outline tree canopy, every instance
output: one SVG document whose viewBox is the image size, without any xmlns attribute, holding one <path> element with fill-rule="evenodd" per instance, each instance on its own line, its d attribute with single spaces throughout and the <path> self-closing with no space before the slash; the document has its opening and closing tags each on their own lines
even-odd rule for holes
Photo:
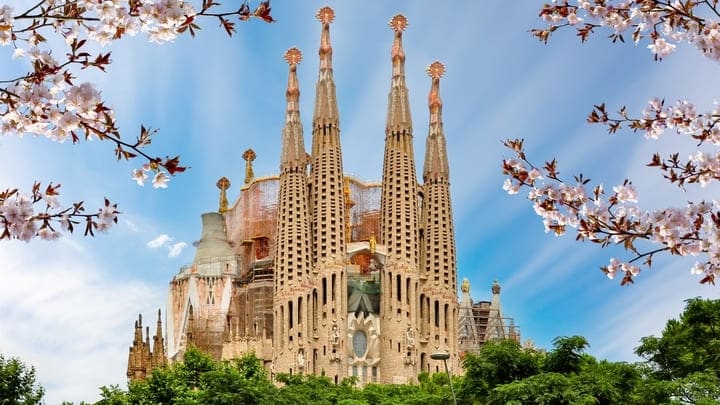
<svg viewBox="0 0 720 405">
<path fill-rule="evenodd" d="M 0 353 L 0 405 L 29 405 L 40 404 L 44 394 L 44 389 L 37 383 L 34 367 L 26 365 L 17 358 L 6 358 Z"/>
</svg>

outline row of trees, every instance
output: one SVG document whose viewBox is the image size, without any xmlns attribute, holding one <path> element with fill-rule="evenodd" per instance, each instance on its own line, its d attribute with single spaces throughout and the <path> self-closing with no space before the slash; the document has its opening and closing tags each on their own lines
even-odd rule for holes
<svg viewBox="0 0 720 405">
<path fill-rule="evenodd" d="M 584 352 L 589 343 L 582 336 L 558 337 L 551 351 L 522 348 L 517 342 L 510 340 L 490 342 L 477 354 L 467 354 L 464 359 L 465 375 L 453 377 L 459 404 L 713 404 L 720 402 L 720 300 L 691 299 L 679 319 L 669 321 L 660 337 L 644 337 L 635 352 L 646 360 L 639 363 L 615 362 L 600 360 Z M 153 372 L 147 380 L 131 383 L 126 390 L 116 386 L 102 387 L 100 405 L 151 404 L 403 404 L 452 404 L 452 396 L 446 375 L 442 373 L 419 375 L 419 384 L 397 385 L 370 384 L 359 389 L 352 377 L 337 385 L 325 376 L 280 374 L 276 378 L 278 386 L 271 381 L 261 361 L 252 354 L 232 361 L 219 362 L 196 349 L 187 351 L 184 361 Z M 0 356 L 0 404 L 40 404 L 44 391 L 36 384 L 34 371 L 15 359 L 7 361 Z"/>
</svg>

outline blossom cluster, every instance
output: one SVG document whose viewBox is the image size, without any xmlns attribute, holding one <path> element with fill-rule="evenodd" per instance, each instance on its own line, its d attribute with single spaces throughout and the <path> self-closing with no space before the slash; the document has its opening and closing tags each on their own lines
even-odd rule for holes
<svg viewBox="0 0 720 405">
<path fill-rule="evenodd" d="M 714 283 L 716 277 L 720 276 L 720 204 L 714 201 L 710 202 L 690 203 L 684 208 L 669 207 L 653 211 L 642 211 L 638 205 L 637 191 L 629 180 L 612 188 L 612 193 L 606 194 L 602 186 L 589 187 L 589 180 L 577 175 L 573 184 L 559 179 L 556 161 L 547 162 L 543 168 L 534 167 L 525 157 L 522 140 L 506 140 L 505 145 L 516 153 L 516 157 L 503 160 L 503 172 L 507 177 L 502 187 L 510 194 L 516 194 L 523 188 L 528 189 L 528 198 L 533 204 L 535 211 L 543 220 L 546 232 L 552 232 L 559 236 L 564 235 L 569 227 L 575 230 L 577 239 L 590 241 L 605 246 L 612 244 L 621 246 L 635 256 L 625 263 L 614 258 L 602 270 L 611 279 L 622 273 L 621 284 L 633 283 L 633 278 L 640 273 L 640 267 L 634 263 L 642 259 L 644 265 L 651 266 L 654 255 L 663 252 L 681 256 L 694 256 L 703 257 L 691 269 L 692 274 L 701 274 L 703 283 Z M 654 247 L 642 252 L 640 241 L 648 242 Z"/>
<path fill-rule="evenodd" d="M 270 1 L 264 1 L 252 12 L 245 2 L 239 9 L 221 13 L 215 10 L 219 4 L 210 0 L 197 0 L 197 7 L 187 0 L 42 0 L 23 10 L 17 10 L 11 5 L 0 4 L 0 47 L 12 47 L 12 58 L 29 63 L 30 72 L 14 78 L 0 78 L 0 117 L 0 135 L 21 137 L 28 134 L 46 137 L 57 142 L 99 139 L 113 143 L 116 158 L 127 160 L 138 158 L 146 160 L 142 167 L 133 171 L 132 177 L 142 185 L 149 171 L 153 172 L 153 187 L 165 188 L 171 176 L 186 169 L 179 164 L 179 157 L 153 157 L 143 151 L 157 131 L 141 127 L 140 133 L 132 142 L 121 138 L 113 109 L 106 105 L 99 90 L 91 83 L 81 81 L 76 78 L 86 67 L 104 71 L 111 62 L 110 55 L 96 50 L 112 41 L 145 32 L 150 41 L 161 43 L 171 41 L 184 32 L 194 35 L 199 28 L 196 20 L 201 17 L 217 18 L 228 34 L 234 33 L 234 25 L 228 18 L 235 15 L 241 22 L 253 17 L 269 22 L 275 22 L 270 15 Z M 36 226 L 37 215 L 27 211 L 27 199 L 14 193 L 12 199 L 7 194 L 1 202 L 7 205 L 0 213 L 0 225 L 5 225 L 3 236 L 27 240 L 28 235 L 51 239 L 54 234 L 48 221 Z M 107 221 L 100 220 L 96 228 L 102 230 L 108 227 Z M 47 40 L 52 35 L 62 38 L 61 42 Z M 42 201 L 33 197 L 31 205 Z M 17 222 L 18 215 L 26 220 Z"/>
<path fill-rule="evenodd" d="M 636 132 L 644 132 L 646 139 L 658 139 L 668 129 L 674 130 L 677 134 L 688 136 L 700 144 L 704 143 L 716 147 L 720 146 L 720 128 L 717 124 L 720 120 L 720 105 L 716 102 L 714 107 L 711 111 L 701 114 L 697 113 L 695 106 L 687 100 L 681 100 L 672 105 L 666 105 L 664 100 L 654 98 L 649 101 L 640 118 L 630 118 L 624 106 L 618 111 L 616 116 L 611 116 L 606 110 L 604 104 L 596 105 L 588 117 L 588 122 L 607 125 L 609 132 L 614 133 L 625 126 Z M 648 166 L 660 168 L 665 173 L 665 177 L 673 183 L 683 186 L 687 183 L 697 183 L 704 187 L 714 180 L 720 179 L 720 153 L 714 152 L 697 151 L 687 157 L 686 161 L 682 161 L 678 154 L 673 154 L 667 158 L 663 159 L 658 154 L 654 155 Z"/>
<path fill-rule="evenodd" d="M 709 17 L 720 15 L 716 2 L 703 1 L 657 0 L 578 0 L 574 1 L 562 0 L 555 0 L 550 4 L 546 4 L 540 11 L 540 17 L 549 24 L 547 28 L 532 30 L 534 36 L 543 41 L 547 41 L 551 34 L 559 28 L 571 26 L 576 28 L 578 36 L 584 41 L 599 27 L 610 29 L 613 42 L 619 40 L 624 42 L 624 35 L 631 33 L 632 39 L 636 44 L 645 39 L 650 43 L 646 46 L 654 55 L 657 60 L 667 56 L 675 51 L 677 44 L 684 42 L 692 44 L 705 55 L 714 60 L 720 60 L 720 26 L 717 21 Z"/>
<path fill-rule="evenodd" d="M 85 235 L 94 235 L 95 231 L 105 232 L 111 228 L 113 224 L 117 222 L 117 206 L 106 199 L 104 204 L 95 214 L 86 214 L 82 203 L 76 203 L 67 208 L 63 208 L 58 199 L 60 185 L 49 185 L 42 191 L 39 183 L 37 183 L 33 186 L 31 194 L 24 194 L 15 189 L 0 192 L 0 239 L 18 239 L 27 242 L 36 237 L 45 240 L 55 240 L 62 235 L 61 231 L 73 233 L 75 225 L 85 221 Z M 35 206 L 44 203 L 45 209 L 37 212 Z"/>
</svg>

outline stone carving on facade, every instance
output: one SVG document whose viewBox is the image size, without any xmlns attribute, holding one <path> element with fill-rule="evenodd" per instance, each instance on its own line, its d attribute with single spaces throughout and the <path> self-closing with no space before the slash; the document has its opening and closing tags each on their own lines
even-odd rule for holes
<svg viewBox="0 0 720 405">
<path fill-rule="evenodd" d="M 331 349 L 330 356 L 331 361 L 341 361 L 340 348 L 340 335 L 336 319 L 333 323 L 329 332 L 328 341 Z"/>
<path fill-rule="evenodd" d="M 301 373 L 305 370 L 306 366 L 306 360 L 304 351 L 303 347 L 298 350 L 297 361 L 297 366 Z"/>
<path fill-rule="evenodd" d="M 406 330 L 404 338 L 404 342 L 406 350 L 404 358 L 404 363 L 414 365 L 416 361 L 415 359 L 417 350 L 416 347 L 416 333 L 412 325 L 408 324 L 407 330 Z"/>
</svg>

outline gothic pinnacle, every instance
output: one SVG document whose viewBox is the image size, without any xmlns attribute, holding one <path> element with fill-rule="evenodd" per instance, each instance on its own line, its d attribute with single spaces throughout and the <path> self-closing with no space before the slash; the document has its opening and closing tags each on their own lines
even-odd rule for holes
<svg viewBox="0 0 720 405">
<path fill-rule="evenodd" d="M 286 93 L 288 120 L 291 120 L 290 113 L 295 112 L 299 112 L 299 98 L 300 94 L 297 76 L 297 65 L 302 61 L 302 53 L 298 48 L 292 47 L 285 52 L 284 59 L 290 65 L 289 71 L 288 84 Z"/>
<path fill-rule="evenodd" d="M 403 132 L 409 135 L 412 135 L 412 126 L 407 87 L 405 81 L 405 54 L 402 43 L 402 34 L 408 26 L 408 20 L 403 14 L 396 14 L 389 22 L 389 26 L 395 33 L 394 40 L 391 51 L 392 69 L 392 74 L 391 87 L 389 96 L 388 113 L 386 132 L 388 135 L 392 132 L 399 133 Z"/>
<path fill-rule="evenodd" d="M 430 115 L 429 130 L 426 145 L 426 153 L 423 174 L 423 178 L 426 183 L 434 181 L 448 181 L 449 175 L 449 167 L 447 157 L 446 143 L 442 126 L 442 100 L 440 96 L 440 78 L 445 74 L 445 67 L 440 61 L 436 61 L 427 67 L 426 71 L 432 80 L 431 87 L 428 97 L 428 104 Z"/>
<path fill-rule="evenodd" d="M 330 43 L 329 30 L 329 26 L 333 21 L 335 16 L 334 11 L 332 8 L 326 6 L 320 9 L 316 15 L 316 18 L 321 22 L 323 27 L 321 37 L 321 43 L 319 51 L 320 59 L 320 70 L 332 69 L 332 47 Z"/>
<path fill-rule="evenodd" d="M 330 36 L 329 27 L 335 16 L 333 9 L 329 7 L 322 7 L 316 15 L 317 19 L 322 23 L 322 28 L 319 51 L 320 66 L 316 90 L 315 106 L 313 117 L 313 128 L 326 128 L 331 127 L 338 128 L 339 120 L 334 79 L 333 80 L 332 57 L 332 47 L 330 41 Z M 316 147 L 318 141 L 324 142 L 325 140 L 318 139 L 314 133 L 313 138 L 313 156 L 317 151 Z"/>
<path fill-rule="evenodd" d="M 281 170 L 290 169 L 294 170 L 300 167 L 305 168 L 305 157 L 306 153 L 304 147 L 302 131 L 302 127 L 300 119 L 299 100 L 300 93 L 297 75 L 297 65 L 302 61 L 302 53 L 298 48 L 292 47 L 285 52 L 284 59 L 289 65 L 288 83 L 286 93 L 287 106 L 286 111 L 286 119 L 282 134 Z"/>
<path fill-rule="evenodd" d="M 395 32 L 395 37 L 391 52 L 393 67 L 393 77 L 404 75 L 404 68 L 405 54 L 402 45 L 402 33 L 407 28 L 408 24 L 407 18 L 401 14 L 397 14 L 390 20 L 389 25 Z"/>
<path fill-rule="evenodd" d="M 445 69 L 444 65 L 439 61 L 435 61 L 425 70 L 432 79 L 431 89 L 428 98 L 428 104 L 430 112 L 430 124 L 440 124 L 441 122 L 442 101 L 439 92 L 439 88 L 440 78 L 444 75 Z"/>
</svg>

